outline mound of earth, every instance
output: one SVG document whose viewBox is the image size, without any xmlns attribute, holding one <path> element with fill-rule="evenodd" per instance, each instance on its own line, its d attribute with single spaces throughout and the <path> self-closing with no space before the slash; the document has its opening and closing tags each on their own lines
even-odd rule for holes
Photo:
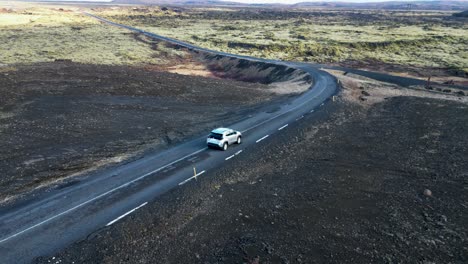
<svg viewBox="0 0 468 264">
<path fill-rule="evenodd" d="M 467 241 L 468 237 L 468 194 L 466 190 L 468 173 L 468 136 L 468 106 L 466 98 L 432 92 L 412 90 L 365 80 L 352 79 L 348 77 L 339 77 L 345 88 L 338 100 L 328 104 L 252 149 L 248 149 L 221 168 L 170 192 L 114 225 L 103 229 L 51 257 L 37 259 L 38 263 L 58 262 L 71 263 L 323 263 L 397 263 L 466 263 L 468 259 Z"/>
<path fill-rule="evenodd" d="M 458 17 L 468 17 L 468 10 L 464 11 L 458 13 L 454 13 L 453 16 Z"/>
<path fill-rule="evenodd" d="M 281 94 L 294 93 L 300 93 L 306 91 L 311 85 L 313 81 L 309 74 L 300 69 L 293 68 L 283 65 L 260 61 L 255 61 L 213 54 L 207 52 L 190 50 L 179 46 L 159 41 L 141 34 L 133 33 L 135 40 L 151 45 L 156 51 L 161 43 L 165 43 L 166 47 L 183 52 L 184 56 L 167 58 L 171 62 L 166 65 L 154 66 L 146 66 L 150 68 L 177 73 L 185 75 L 194 75 L 226 79 L 256 83 L 266 84 L 270 86 L 273 92 Z"/>
<path fill-rule="evenodd" d="M 145 69 L 119 66 L 105 66 L 80 64 L 69 62 L 57 62 L 22 66 L 0 67 L 0 175 L 0 198 L 4 200 L 25 191 L 57 182 L 72 175 L 86 170 L 121 161 L 136 155 L 145 149 L 161 148 L 184 139 L 204 133 L 214 127 L 229 124 L 243 117 L 251 111 L 275 98 L 270 88 L 266 85 L 157 72 Z"/>
</svg>

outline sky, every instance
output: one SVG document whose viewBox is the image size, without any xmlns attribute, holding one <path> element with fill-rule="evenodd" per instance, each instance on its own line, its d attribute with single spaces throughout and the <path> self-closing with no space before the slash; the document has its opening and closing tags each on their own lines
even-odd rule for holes
<svg viewBox="0 0 468 264">
<path fill-rule="evenodd" d="M 227 1 L 245 3 L 263 4 L 266 3 L 276 3 L 289 4 L 293 4 L 301 2 L 314 2 L 321 1 L 326 2 L 331 0 L 224 0 L 222 1 Z M 339 2 L 377 2 L 392 1 L 392 0 L 340 0 Z M 394 1 L 396 1 L 397 0 L 393 0 Z"/>
<path fill-rule="evenodd" d="M 279 3 L 288 4 L 292 4 L 300 2 L 305 2 L 305 0 L 300 1 L 294 0 L 232 0 L 232 2 L 250 3 L 270 3 Z M 222 0 L 225 1 L 230 1 L 228 0 Z"/>
</svg>

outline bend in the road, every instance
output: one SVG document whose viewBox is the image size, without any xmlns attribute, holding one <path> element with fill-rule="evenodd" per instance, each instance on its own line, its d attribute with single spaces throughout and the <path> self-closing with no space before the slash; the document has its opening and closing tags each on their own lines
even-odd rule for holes
<svg viewBox="0 0 468 264">
<path fill-rule="evenodd" d="M 337 92 L 336 80 L 330 75 L 307 65 L 260 59 L 207 50 L 185 43 L 108 21 L 104 21 L 111 24 L 140 32 L 154 38 L 168 41 L 188 48 L 225 56 L 279 64 L 302 69 L 312 76 L 314 83 L 310 90 L 280 106 L 276 112 L 260 112 L 231 126 L 236 129 L 243 131 L 246 135 L 241 145 L 224 152 L 207 150 L 203 138 L 197 138 L 160 153 L 156 153 L 139 160 L 100 172 L 76 185 L 44 195 L 42 199 L 3 209 L 0 218 L 0 252 L 5 263 L 18 263 L 27 262 L 39 255 L 50 254 L 79 239 L 125 216 L 139 206 L 145 204 L 170 189 L 183 185 L 207 171 L 221 165 L 228 160 L 258 144 L 263 144 L 272 135 L 281 131 L 304 115 L 310 113 Z M 197 167 L 201 174 L 193 176 L 192 167 Z"/>
</svg>

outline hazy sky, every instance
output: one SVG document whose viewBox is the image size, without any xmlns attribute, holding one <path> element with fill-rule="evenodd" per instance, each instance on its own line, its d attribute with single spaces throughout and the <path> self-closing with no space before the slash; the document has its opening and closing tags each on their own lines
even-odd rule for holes
<svg viewBox="0 0 468 264">
<path fill-rule="evenodd" d="M 301 1 L 293 0 L 236 0 L 230 0 L 233 2 L 251 3 L 278 3 L 291 4 L 301 2 L 305 2 L 305 0 Z M 228 0 L 222 0 L 225 1 L 230 1 Z"/>
<path fill-rule="evenodd" d="M 319 2 L 334 1 L 332 0 L 222 0 L 224 1 L 228 1 L 246 3 L 275 3 L 292 4 L 302 2 Z M 392 1 L 392 0 L 343 0 L 339 0 L 339 2 L 377 2 Z M 393 1 L 396 1 L 397 0 L 393 0 Z"/>
</svg>

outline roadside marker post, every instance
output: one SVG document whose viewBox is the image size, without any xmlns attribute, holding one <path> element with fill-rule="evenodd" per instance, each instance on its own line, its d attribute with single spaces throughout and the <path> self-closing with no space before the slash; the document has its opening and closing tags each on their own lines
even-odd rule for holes
<svg viewBox="0 0 468 264">
<path fill-rule="evenodd" d="M 197 174 L 196 169 L 197 168 L 193 167 L 194 175 L 195 181 L 197 178 Z"/>
</svg>

